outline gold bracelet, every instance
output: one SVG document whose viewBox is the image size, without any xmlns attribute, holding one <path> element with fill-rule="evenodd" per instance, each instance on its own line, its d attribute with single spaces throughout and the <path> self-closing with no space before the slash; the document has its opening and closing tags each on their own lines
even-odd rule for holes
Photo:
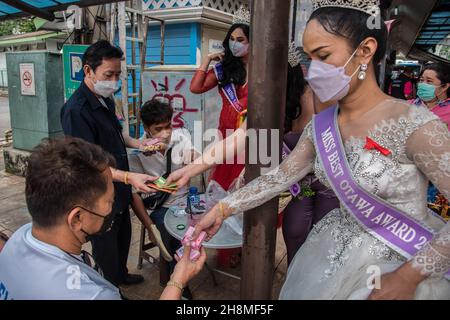
<svg viewBox="0 0 450 320">
<path fill-rule="evenodd" d="M 219 202 L 219 209 L 221 213 L 223 220 L 224 220 L 228 218 L 228 216 L 225 211 L 223 207 L 223 203 L 221 202 Z"/>
<path fill-rule="evenodd" d="M 127 186 L 129 184 L 128 181 L 128 176 L 129 172 L 127 171 L 126 170 L 124 177 L 124 182 Z"/>
<path fill-rule="evenodd" d="M 168 281 L 166 285 L 166 287 L 171 286 L 178 288 L 181 292 L 182 291 L 184 290 L 183 286 L 179 283 L 175 281 Z"/>
</svg>

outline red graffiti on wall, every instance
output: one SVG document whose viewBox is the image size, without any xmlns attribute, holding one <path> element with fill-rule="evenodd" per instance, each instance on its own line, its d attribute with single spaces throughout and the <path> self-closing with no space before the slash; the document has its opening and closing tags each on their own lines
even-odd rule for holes
<svg viewBox="0 0 450 320">
<path fill-rule="evenodd" d="M 184 95 L 179 92 L 182 89 L 186 82 L 185 78 L 179 80 L 175 87 L 175 93 L 171 94 L 167 93 L 170 91 L 169 80 L 167 76 L 164 77 L 164 83 L 157 83 L 153 80 L 151 80 L 152 85 L 157 93 L 151 98 L 162 98 L 167 101 L 172 107 L 174 111 L 172 122 L 174 128 L 181 128 L 185 127 L 185 121 L 183 115 L 187 113 L 194 113 L 199 112 L 199 109 L 193 108 L 189 108 L 187 105 L 187 101 Z"/>
</svg>

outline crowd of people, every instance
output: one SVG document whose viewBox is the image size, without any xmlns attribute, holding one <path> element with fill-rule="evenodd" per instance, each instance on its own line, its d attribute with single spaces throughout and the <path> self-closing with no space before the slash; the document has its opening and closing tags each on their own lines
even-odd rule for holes
<svg viewBox="0 0 450 320">
<path fill-rule="evenodd" d="M 303 49 L 311 61 L 306 78 L 303 73 L 299 54 L 294 45 L 290 45 L 288 61 L 283 147 L 287 155 L 278 167 L 232 192 L 211 209 L 196 226 L 193 241 L 205 230 L 209 241 L 228 217 L 256 207 L 288 190 L 292 199 L 284 209 L 282 228 L 289 268 L 279 299 L 450 299 L 450 227 L 427 208 L 450 199 L 450 69 L 445 65 L 429 64 L 422 69 L 419 82 L 408 87 L 403 100 L 387 95 L 378 85 L 375 68 L 385 56 L 389 30 L 383 25 L 378 29 L 368 28 L 367 23 L 372 7 L 368 5 L 342 6 L 339 1 L 317 1 L 303 36 Z M 190 88 L 193 94 L 201 94 L 217 87 L 222 103 L 218 129 L 224 138 L 199 154 L 194 148 L 186 129 L 172 129 L 173 108 L 166 102 L 155 100 L 145 102 L 140 111 L 145 133 L 140 139 L 132 139 L 117 119 L 113 95 L 118 89 L 123 52 L 106 41 L 99 41 L 88 48 L 83 57 L 84 81 L 61 110 L 61 123 L 66 137 L 45 141 L 35 148 L 29 160 L 26 178 L 26 201 L 33 222 L 22 227 L 8 240 L 0 241 L 0 297 L 7 299 L 124 299 L 118 287 L 144 282 L 143 276 L 128 273 L 127 262 L 131 238 L 130 207 L 134 211 L 170 266 L 171 277 L 160 299 L 193 298 L 187 283 L 200 272 L 207 258 L 203 248 L 199 259 L 189 260 L 190 243 L 186 241 L 183 257 L 174 254 L 183 244 L 168 233 L 163 222 L 170 206 L 185 199 L 191 178 L 213 168 L 210 177 L 228 191 L 243 176 L 244 164 L 238 163 L 237 158 L 245 149 L 247 127 L 246 112 L 259 106 L 248 106 L 248 74 L 250 35 L 250 14 L 240 11 L 223 42 L 224 51 L 206 56 L 193 77 Z M 177 185 L 177 191 L 169 195 L 155 192 L 148 184 L 162 177 Z M 367 270 L 374 266 L 380 269 L 381 287 L 369 287 Z M 85 242 L 92 242 L 92 255 L 82 249 Z M 134 154 L 127 154 L 127 147 L 140 150 Z M 149 146 L 160 146 L 154 151 L 148 151 Z M 220 150 L 233 150 L 231 155 Z"/>
</svg>

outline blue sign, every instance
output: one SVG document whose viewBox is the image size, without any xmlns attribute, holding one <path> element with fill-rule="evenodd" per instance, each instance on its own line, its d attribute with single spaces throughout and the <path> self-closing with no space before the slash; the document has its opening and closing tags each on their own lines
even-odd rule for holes
<svg viewBox="0 0 450 320">
<path fill-rule="evenodd" d="M 84 79 L 82 60 L 84 53 L 88 47 L 88 45 L 63 45 L 63 57 L 64 77 L 65 99 L 69 99 L 72 94 L 77 90 Z"/>
</svg>

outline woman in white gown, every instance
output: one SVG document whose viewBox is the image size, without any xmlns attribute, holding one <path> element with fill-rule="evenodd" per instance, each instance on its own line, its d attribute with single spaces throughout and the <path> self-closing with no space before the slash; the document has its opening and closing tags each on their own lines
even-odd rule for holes
<svg viewBox="0 0 450 320">
<path fill-rule="evenodd" d="M 309 76 L 311 87 L 322 101 L 339 101 L 338 124 L 350 169 L 356 182 L 368 192 L 377 196 L 421 223 L 434 230 L 436 235 L 410 261 L 367 232 L 344 206 L 329 213 L 316 225 L 305 243 L 297 253 L 288 271 L 286 280 L 280 294 L 280 299 L 397 299 L 450 299 L 450 282 L 443 277 L 450 268 L 450 226 L 427 211 L 426 196 L 429 179 L 446 197 L 450 197 L 450 135 L 446 125 L 425 108 L 411 108 L 408 104 L 386 96 L 377 85 L 374 68 L 384 55 L 387 31 L 384 26 L 380 29 L 369 29 L 367 25 L 368 13 L 375 1 L 356 2 L 348 0 L 344 9 L 341 1 L 318 0 L 303 37 L 305 52 L 309 54 L 312 60 Z M 293 152 L 277 169 L 256 179 L 223 200 L 207 214 L 197 226 L 195 236 L 204 229 L 211 238 L 229 215 L 256 207 L 276 196 L 313 171 L 324 185 L 331 186 L 316 155 L 311 124 L 309 124 Z M 371 290 L 371 282 L 373 270 L 381 270 L 381 290 Z M 368 148 L 365 141 L 369 136 L 379 148 Z M 379 150 L 381 146 L 389 151 L 387 155 Z"/>
</svg>

